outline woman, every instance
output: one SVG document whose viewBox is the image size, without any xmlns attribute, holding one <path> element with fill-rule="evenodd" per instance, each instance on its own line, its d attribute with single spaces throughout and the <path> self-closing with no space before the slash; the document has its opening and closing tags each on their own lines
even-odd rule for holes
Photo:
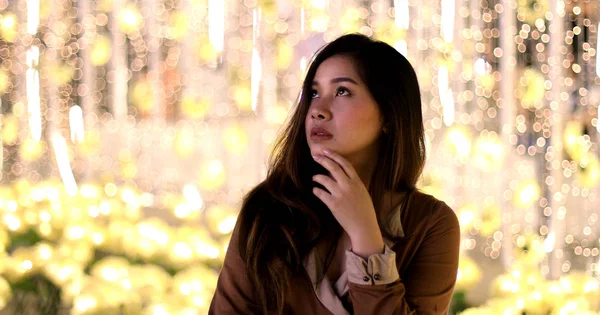
<svg viewBox="0 0 600 315">
<path fill-rule="evenodd" d="M 277 143 L 267 177 L 246 196 L 226 256 L 210 308 L 209 314 L 447 314 L 457 274 L 460 234 L 456 215 L 446 204 L 416 190 L 415 185 L 425 164 L 425 147 L 420 95 L 416 74 L 408 61 L 391 46 L 358 34 L 349 34 L 341 37 L 325 46 L 315 57 L 307 73 L 296 110 Z"/>
</svg>

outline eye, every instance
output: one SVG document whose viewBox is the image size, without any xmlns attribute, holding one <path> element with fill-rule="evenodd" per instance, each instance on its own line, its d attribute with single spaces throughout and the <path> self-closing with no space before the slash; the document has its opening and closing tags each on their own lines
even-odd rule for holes
<svg viewBox="0 0 600 315">
<path fill-rule="evenodd" d="M 349 90 L 347 88 L 343 87 L 339 87 L 336 92 L 336 96 L 349 96 L 351 95 Z"/>
<path fill-rule="evenodd" d="M 313 88 L 310 92 L 311 98 L 315 98 L 318 97 L 318 92 L 314 89 Z"/>
</svg>

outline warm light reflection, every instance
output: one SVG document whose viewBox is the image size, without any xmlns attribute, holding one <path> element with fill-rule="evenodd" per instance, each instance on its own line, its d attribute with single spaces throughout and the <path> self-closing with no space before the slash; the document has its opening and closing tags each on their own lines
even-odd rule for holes
<svg viewBox="0 0 600 315">
<path fill-rule="evenodd" d="M 84 140 L 84 130 L 83 113 L 81 107 L 76 105 L 71 108 L 69 114 L 69 119 L 71 134 L 71 138 L 73 142 L 82 143 Z"/>
<path fill-rule="evenodd" d="M 209 40 L 210 42 L 218 52 L 222 51 L 224 47 L 225 18 L 225 2 L 222 0 L 208 0 L 208 22 Z"/>
<path fill-rule="evenodd" d="M 65 139 L 59 135 L 54 135 L 53 140 L 54 153 L 59 170 L 60 175 L 66 190 L 68 194 L 72 196 L 76 194 L 78 189 L 75 180 L 72 169 L 71 168 Z"/>
</svg>

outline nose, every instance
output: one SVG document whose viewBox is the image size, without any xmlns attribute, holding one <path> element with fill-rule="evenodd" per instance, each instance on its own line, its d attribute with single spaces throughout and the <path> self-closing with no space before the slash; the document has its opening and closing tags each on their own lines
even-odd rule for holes
<svg viewBox="0 0 600 315">
<path fill-rule="evenodd" d="M 331 112 L 326 106 L 314 104 L 313 105 L 310 111 L 311 115 L 312 120 L 330 120 L 331 118 Z"/>
</svg>

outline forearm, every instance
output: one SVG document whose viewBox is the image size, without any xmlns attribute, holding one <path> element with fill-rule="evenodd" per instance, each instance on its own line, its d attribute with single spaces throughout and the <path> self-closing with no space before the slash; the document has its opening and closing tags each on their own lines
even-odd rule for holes
<svg viewBox="0 0 600 315">
<path fill-rule="evenodd" d="M 352 248 L 352 252 L 357 255 L 365 259 L 372 255 L 376 254 L 380 254 L 384 253 L 384 243 L 382 235 L 378 227 L 377 228 L 349 234 L 351 240 Z"/>
</svg>

